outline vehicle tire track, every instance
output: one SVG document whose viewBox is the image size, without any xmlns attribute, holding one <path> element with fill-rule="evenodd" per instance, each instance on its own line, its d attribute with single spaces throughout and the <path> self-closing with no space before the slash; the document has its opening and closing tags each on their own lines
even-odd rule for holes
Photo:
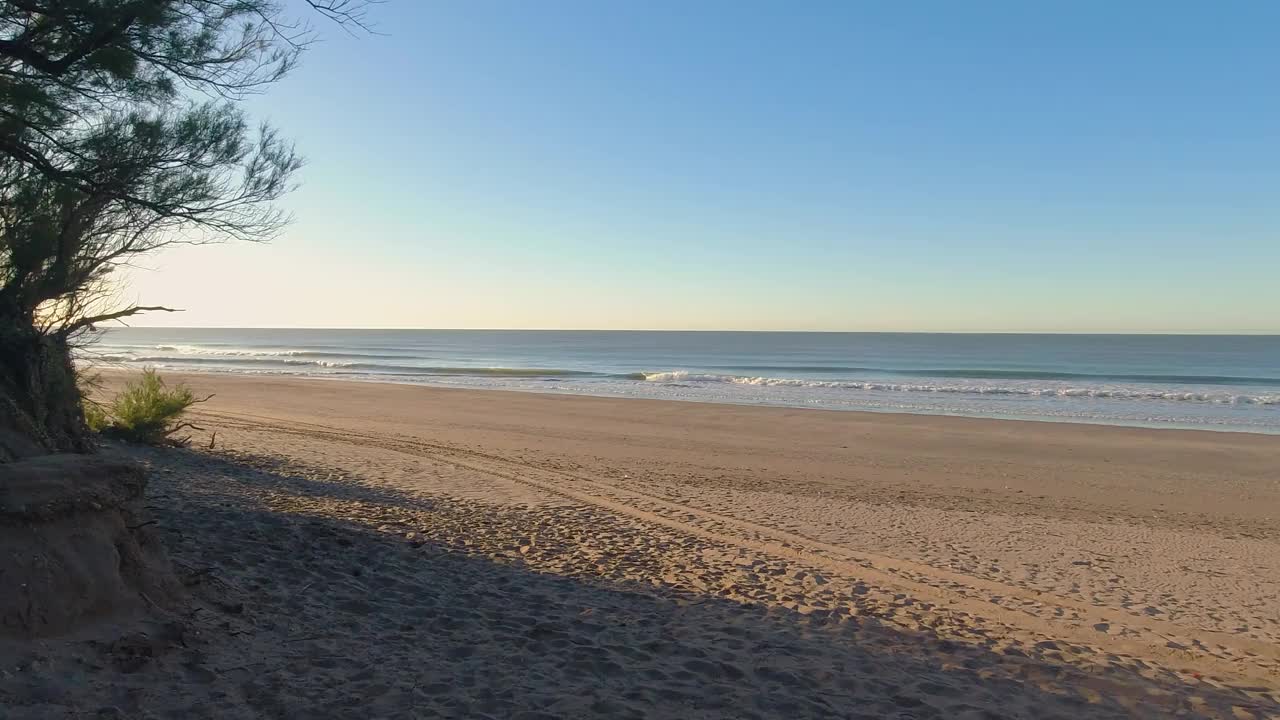
<svg viewBox="0 0 1280 720">
<path fill-rule="evenodd" d="M 1233 675 L 1257 676 L 1260 669 L 1272 681 L 1280 672 L 1280 649 L 1260 641 L 1207 630 L 1195 630 L 1042 592 L 969 576 L 923 564 L 826 543 L 791 532 L 680 503 L 563 470 L 551 469 L 490 453 L 410 437 L 370 434 L 320 424 L 256 415 L 201 411 L 197 414 L 226 426 L 258 432 L 293 435 L 379 448 L 484 473 L 586 504 L 714 541 L 794 561 L 835 574 L 902 590 L 979 624 L 993 621 L 1092 647 L 1098 639 L 1091 625 L 1104 622 L 1146 631 L 1133 638 L 1109 638 L 1106 648 L 1156 658 L 1175 667 L 1190 654 L 1211 661 Z M 1200 643 L 1211 641 L 1227 651 L 1225 655 L 1212 652 L 1202 643 L 1198 648 L 1173 640 L 1193 633 Z M 1059 615 L 1049 619 L 1036 610 Z"/>
</svg>

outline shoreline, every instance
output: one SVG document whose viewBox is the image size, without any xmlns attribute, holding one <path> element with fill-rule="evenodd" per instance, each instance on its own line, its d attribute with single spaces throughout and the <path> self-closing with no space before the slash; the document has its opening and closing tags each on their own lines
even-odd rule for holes
<svg viewBox="0 0 1280 720">
<path fill-rule="evenodd" d="M 1152 423 L 1110 421 L 1102 419 L 1053 417 L 1010 414 L 1006 415 L 987 415 L 890 409 L 862 408 L 841 409 L 767 402 L 739 402 L 693 398 L 658 398 L 619 394 L 495 387 L 480 388 L 381 378 L 332 377 L 321 375 L 252 374 L 192 369 L 160 370 L 163 377 L 227 377 L 250 379 L 316 381 L 338 383 L 366 384 L 477 392 L 491 392 L 583 397 L 617 400 L 630 400 L 814 411 L 821 412 L 900 416 L 920 416 L 982 421 L 1019 422 L 1074 426 L 1089 426 L 1146 430 L 1200 432 L 1280 437 L 1280 427 L 1272 429 L 1249 426 L 1216 426 L 1174 422 Z M 142 368 L 102 367 L 96 369 L 105 376 L 137 374 Z"/>
<path fill-rule="evenodd" d="M 1006 476 L 1030 483 L 1033 504 L 1050 513 L 1062 513 L 1061 500 L 1083 512 L 1124 511 L 1132 517 L 1169 522 L 1177 515 L 1223 517 L 1260 522 L 1267 534 L 1280 536 L 1280 485 L 1274 481 L 1274 467 L 1280 467 L 1280 435 L 944 416 L 907 413 L 885 413 L 492 390 L 336 380 L 172 373 L 164 376 L 171 382 L 186 382 L 200 394 L 215 393 L 215 401 L 193 408 L 194 416 L 216 418 L 224 409 L 259 421 L 314 422 L 322 410 L 331 424 L 357 432 L 394 432 L 418 437 L 436 432 L 444 440 L 492 442 L 498 450 L 529 450 L 528 443 L 537 440 L 546 455 L 561 458 L 592 451 L 603 468 L 608 461 L 646 463 L 654 452 L 670 453 L 703 470 L 705 453 L 721 454 L 737 468 L 772 480 L 802 467 L 819 482 L 834 489 L 919 494 L 921 486 L 960 494 L 965 502 L 976 502 L 973 491 L 1009 490 Z M 1109 495 L 1099 495 L 1092 474 L 1109 479 Z M 103 377 L 117 386 L 126 373 L 106 373 Z M 850 482 L 850 467 L 872 467 Z"/>
<path fill-rule="evenodd" d="M 1268 436 L 1280 436 L 1280 428 L 1272 429 L 1200 426 L 1176 423 L 1150 424 L 1110 422 L 1090 419 L 1069 419 L 1011 415 L 987 415 L 866 408 L 842 409 L 772 403 L 737 402 L 674 398 L 651 398 L 614 394 L 507 388 L 469 388 L 410 381 L 399 381 L 376 378 L 363 379 L 315 376 L 282 376 L 291 379 L 363 384 L 367 383 L 398 386 L 421 387 L 442 390 L 456 390 L 478 392 L 510 392 L 543 395 L 567 395 L 607 399 L 686 403 L 742 407 L 773 408 L 831 413 L 858 413 L 876 415 L 892 415 L 936 417 L 966 420 L 1040 423 L 1066 425 L 1085 425 L 1146 430 L 1228 433 Z M 183 371 L 164 374 L 199 376 L 219 374 L 215 371 Z M 231 373 L 224 374 L 240 377 L 255 377 Z M 137 372 L 133 370 L 121 370 L 117 372 Z"/>
</svg>

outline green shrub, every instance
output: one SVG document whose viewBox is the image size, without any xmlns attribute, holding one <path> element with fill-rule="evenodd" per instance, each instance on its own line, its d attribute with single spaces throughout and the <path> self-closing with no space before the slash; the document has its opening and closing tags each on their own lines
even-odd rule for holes
<svg viewBox="0 0 1280 720">
<path fill-rule="evenodd" d="M 105 408 L 100 404 L 87 398 L 83 399 L 83 406 L 86 423 L 90 431 L 96 433 L 101 433 L 107 430 L 111 424 L 111 420 Z"/>
<path fill-rule="evenodd" d="M 104 432 L 111 424 L 110 417 L 105 407 L 95 398 L 101 394 L 103 384 L 100 374 L 77 368 L 76 382 L 81 398 L 81 402 L 87 427 L 91 432 L 98 433 Z"/>
<path fill-rule="evenodd" d="M 139 380 L 128 382 L 125 389 L 111 400 L 106 406 L 86 404 L 85 411 L 86 419 L 91 429 L 97 424 L 101 432 L 132 442 L 155 444 L 174 442 L 172 435 L 184 427 L 193 427 L 188 423 L 180 422 L 182 415 L 193 405 L 209 398 L 198 399 L 190 388 L 182 383 L 169 387 L 154 369 L 146 369 Z"/>
</svg>

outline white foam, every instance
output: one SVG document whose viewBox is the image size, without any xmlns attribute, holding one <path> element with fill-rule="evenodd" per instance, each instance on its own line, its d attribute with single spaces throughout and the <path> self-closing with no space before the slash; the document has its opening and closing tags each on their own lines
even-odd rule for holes
<svg viewBox="0 0 1280 720">
<path fill-rule="evenodd" d="M 1225 404 L 1280 405 L 1280 394 L 1243 394 L 1192 390 L 1158 389 L 1128 386 L 1093 386 L 1085 387 L 1057 384 L 1000 385 L 977 383 L 953 383 L 935 382 L 900 383 L 865 381 L 836 381 L 695 373 L 684 371 L 642 372 L 645 382 L 666 383 L 721 383 L 752 386 L 927 393 L 938 393 L 976 395 L 1002 395 L 1032 397 L 1095 398 L 1105 399 L 1148 400 Z"/>
<path fill-rule="evenodd" d="M 288 357 L 312 354 L 308 351 L 298 350 L 277 350 L 223 349 L 192 345 L 156 345 L 153 349 L 160 352 L 178 353 L 182 355 L 225 357 Z"/>
</svg>

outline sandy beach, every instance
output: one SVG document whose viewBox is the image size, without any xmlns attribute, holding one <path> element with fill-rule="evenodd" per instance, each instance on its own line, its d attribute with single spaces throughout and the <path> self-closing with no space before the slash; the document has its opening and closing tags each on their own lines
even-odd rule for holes
<svg viewBox="0 0 1280 720">
<path fill-rule="evenodd" d="M 0 6 L 0 720 L 891 720 L 1280 719 L 1280 203 L 1280 95 L 1274 92 L 1280 3 L 1127 7 L 1123 4 L 817 3 L 445 3 L 408 0 L 30 0 Z"/>
<path fill-rule="evenodd" d="M 1280 436 L 755 407 L 211 375 L 172 376 L 216 397 L 196 409 L 190 449 L 116 448 L 151 467 L 149 509 L 191 598 L 182 608 L 157 608 L 132 622 L 19 649 L 5 645 L 0 687 L 4 718 L 103 717 L 877 718 L 1280 717 Z"/>
</svg>

